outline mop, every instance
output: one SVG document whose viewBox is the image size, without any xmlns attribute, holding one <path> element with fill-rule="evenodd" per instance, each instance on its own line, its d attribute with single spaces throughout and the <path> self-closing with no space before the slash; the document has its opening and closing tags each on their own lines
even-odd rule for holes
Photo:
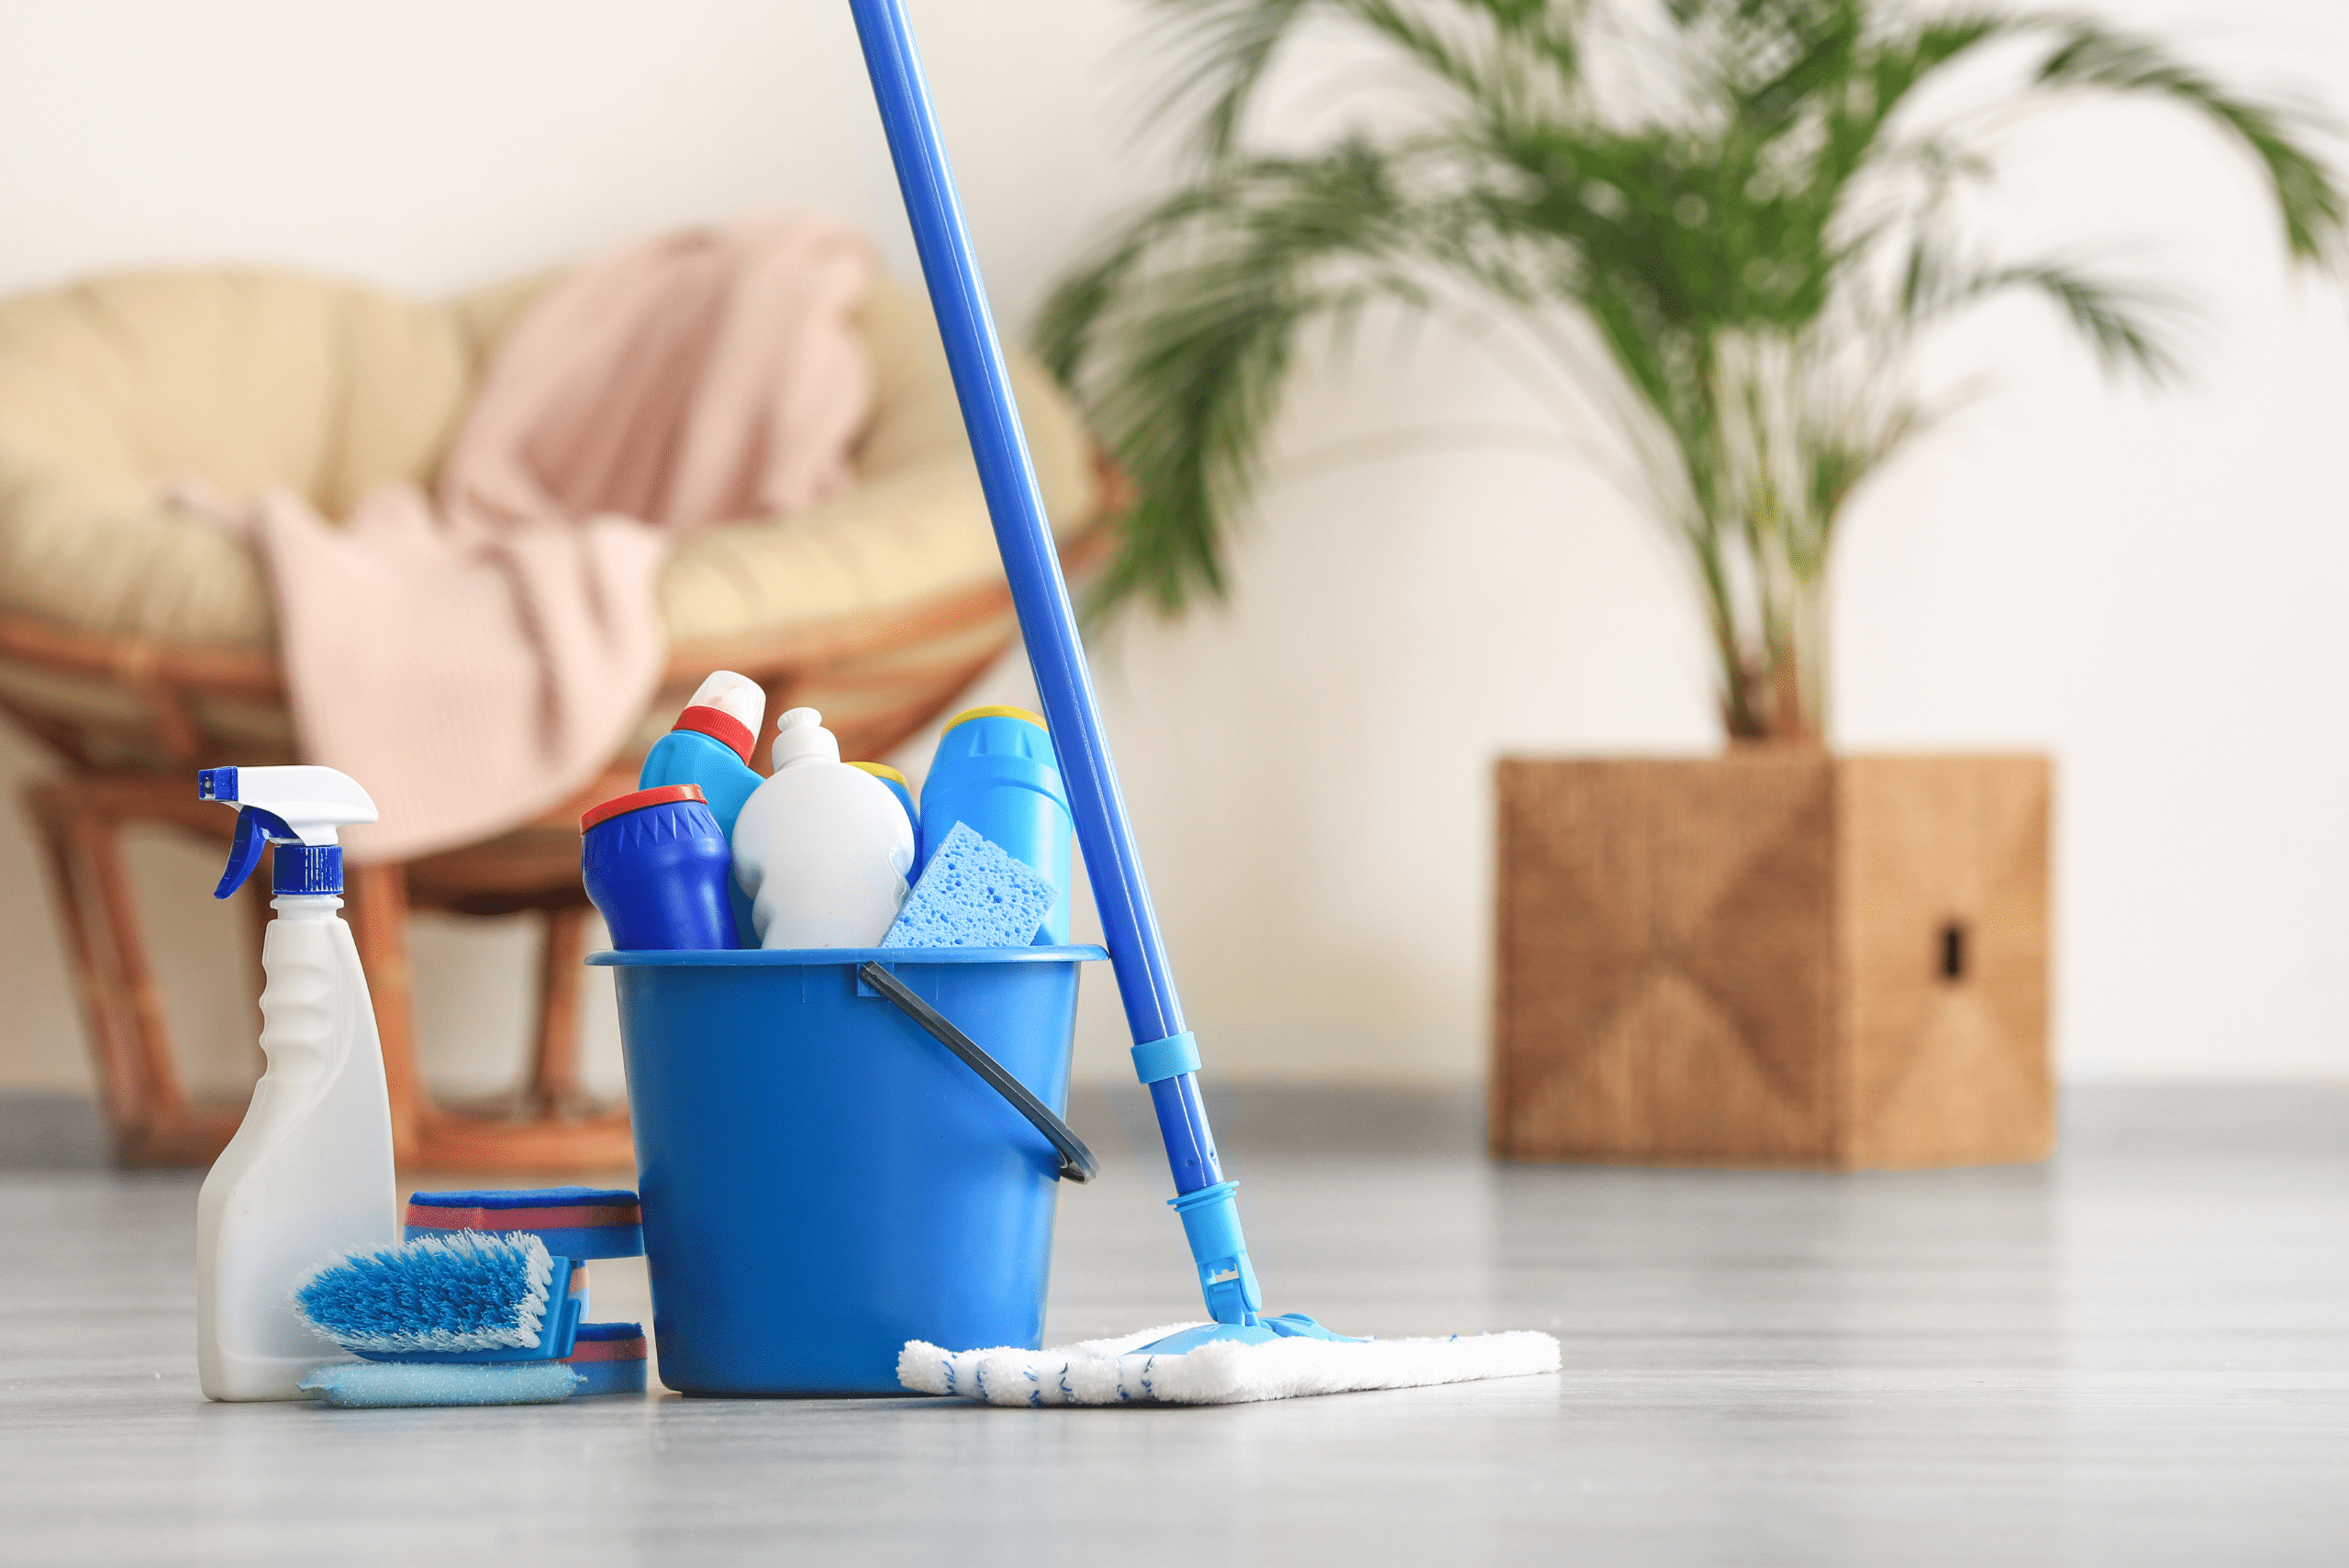
<svg viewBox="0 0 2349 1568">
<path fill-rule="evenodd" d="M 1089 673 L 903 0 L 850 0 L 1062 775 L 1132 1035 L 1135 1070 L 1151 1095 L 1175 1184 L 1175 1199 L 1211 1321 L 1042 1351 L 1005 1348 L 954 1352 L 914 1340 L 900 1354 L 899 1379 L 908 1389 L 1010 1405 L 1215 1404 L 1550 1373 L 1560 1364 L 1556 1340 L 1535 1331 L 1374 1341 L 1336 1334 L 1303 1314 L 1266 1315 L 1236 1209 L 1237 1184 L 1224 1178 L 1197 1082 L 1201 1056 L 1186 1025 L 1104 736 Z"/>
</svg>

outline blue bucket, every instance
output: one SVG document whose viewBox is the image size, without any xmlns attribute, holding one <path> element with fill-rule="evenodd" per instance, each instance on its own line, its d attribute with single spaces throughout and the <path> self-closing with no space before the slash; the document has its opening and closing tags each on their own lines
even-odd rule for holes
<svg viewBox="0 0 2349 1568">
<path fill-rule="evenodd" d="M 799 1396 L 898 1393 L 897 1354 L 914 1338 L 955 1350 L 1041 1344 L 1060 1153 L 1021 1114 L 905 1012 L 859 978 L 859 965 L 876 960 L 1057 1112 L 1064 1110 L 1080 962 L 1107 956 L 1097 946 L 1010 949 L 663 951 L 594 952 L 587 962 L 615 968 L 662 1383 L 689 1396 Z"/>
</svg>

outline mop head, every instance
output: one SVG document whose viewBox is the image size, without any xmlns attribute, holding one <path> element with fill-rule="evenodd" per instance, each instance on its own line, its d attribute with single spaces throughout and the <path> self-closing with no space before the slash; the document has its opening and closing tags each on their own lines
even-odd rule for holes
<svg viewBox="0 0 2349 1568">
<path fill-rule="evenodd" d="M 562 1362 L 542 1362 L 494 1364 L 406 1363 L 361 1362 L 323 1365 L 306 1376 L 297 1386 L 328 1404 L 343 1407 L 388 1407 L 548 1404 L 566 1401 L 586 1381 Z"/>
<path fill-rule="evenodd" d="M 1348 1341 L 1287 1337 L 1263 1343 L 1211 1342 L 1180 1354 L 1141 1354 L 1137 1350 L 1196 1325 L 1180 1324 L 1126 1336 L 1039 1351 L 1006 1348 L 952 1352 L 920 1340 L 907 1342 L 898 1361 L 899 1382 L 912 1392 L 974 1398 L 998 1406 L 1203 1405 L 1242 1403 L 1316 1395 L 1409 1387 L 1551 1373 L 1560 1366 L 1559 1342 L 1545 1332 L 1516 1331 L 1470 1336 Z"/>
</svg>

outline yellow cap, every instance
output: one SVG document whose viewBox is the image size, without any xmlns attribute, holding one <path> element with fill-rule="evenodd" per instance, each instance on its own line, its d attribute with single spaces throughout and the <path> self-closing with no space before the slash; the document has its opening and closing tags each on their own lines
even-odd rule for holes
<svg viewBox="0 0 2349 1568">
<path fill-rule="evenodd" d="M 901 772 L 889 764 L 876 762 L 852 762 L 847 764 L 876 776 L 894 781 L 901 786 L 907 786 L 907 781 Z"/>
<path fill-rule="evenodd" d="M 1009 717 L 1023 720 L 1048 730 L 1048 726 L 1042 717 L 1022 707 L 1006 705 L 992 705 L 969 708 L 955 716 L 944 728 L 948 731 L 966 721 L 989 717 Z"/>
</svg>

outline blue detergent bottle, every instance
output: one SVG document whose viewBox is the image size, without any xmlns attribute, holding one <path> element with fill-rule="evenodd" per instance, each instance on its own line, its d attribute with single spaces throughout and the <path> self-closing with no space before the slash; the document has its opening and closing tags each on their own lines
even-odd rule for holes
<svg viewBox="0 0 2349 1568">
<path fill-rule="evenodd" d="M 754 681 L 729 670 L 712 673 L 696 691 L 670 733 L 660 740 L 647 754 L 638 780 L 639 791 L 691 784 L 699 787 L 720 832 L 729 841 L 743 805 L 764 779 L 749 763 L 765 715 L 766 695 Z M 750 900 L 729 883 L 738 941 L 744 947 L 757 946 Z"/>
<path fill-rule="evenodd" d="M 911 827 L 918 833 L 918 814 L 913 794 L 902 773 L 889 764 L 874 762 L 850 762 L 846 765 L 867 773 L 879 779 L 898 801 Z"/>
<path fill-rule="evenodd" d="M 1028 710 L 1008 705 L 970 708 L 952 720 L 942 735 L 921 792 L 918 827 L 920 862 L 925 864 L 960 820 L 1038 872 L 1057 889 L 1052 909 L 1033 941 L 1035 945 L 1065 945 L 1070 933 L 1072 818 L 1056 754 L 1042 717 Z"/>
<path fill-rule="evenodd" d="M 723 951 L 740 947 L 727 895 L 733 884 L 729 840 L 718 829 L 699 786 L 687 783 L 634 792 L 600 804 L 581 816 L 583 882 L 590 899 L 605 919 L 615 949 L 624 951 L 676 950 Z"/>
</svg>

